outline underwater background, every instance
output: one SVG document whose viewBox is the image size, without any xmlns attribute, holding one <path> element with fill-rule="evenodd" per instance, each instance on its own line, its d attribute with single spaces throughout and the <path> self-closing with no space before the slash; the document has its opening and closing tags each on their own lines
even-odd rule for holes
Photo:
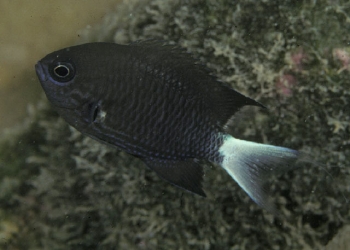
<svg viewBox="0 0 350 250">
<path fill-rule="evenodd" d="M 7 9 L 1 17 L 0 82 L 1 141 L 0 146 L 0 249 L 347 249 L 349 231 L 350 115 L 350 1 L 264 1 L 242 0 L 201 1 L 157 0 L 102 1 L 98 4 L 94 1 L 32 1 L 28 3 L 0 0 L 0 9 Z M 249 108 L 237 115 L 234 136 L 241 139 L 289 147 L 307 152 L 320 164 L 316 167 L 308 164 L 292 172 L 271 178 L 268 184 L 282 217 L 277 218 L 257 206 L 222 169 L 208 166 L 205 170 L 204 189 L 209 197 L 205 199 L 175 188 L 162 180 L 137 159 L 87 138 L 66 124 L 52 109 L 44 96 L 34 72 L 35 62 L 51 51 L 74 44 L 96 41 L 124 43 L 156 37 L 177 44 L 187 49 L 213 70 L 216 75 L 235 89 L 259 101 L 268 107 L 268 111 Z"/>
</svg>

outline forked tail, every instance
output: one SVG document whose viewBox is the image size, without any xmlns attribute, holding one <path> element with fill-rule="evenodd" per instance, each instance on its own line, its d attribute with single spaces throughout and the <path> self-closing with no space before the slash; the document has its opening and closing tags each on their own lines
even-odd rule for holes
<svg viewBox="0 0 350 250">
<path fill-rule="evenodd" d="M 270 176 L 277 173 L 283 173 L 296 167 L 295 162 L 300 159 L 301 153 L 298 151 L 282 147 L 261 144 L 237 139 L 231 136 L 226 136 L 223 145 L 220 147 L 219 152 L 223 158 L 221 165 L 250 197 L 260 206 L 273 213 L 278 214 L 273 203 L 270 202 L 266 191 L 263 187 L 263 182 Z"/>
</svg>

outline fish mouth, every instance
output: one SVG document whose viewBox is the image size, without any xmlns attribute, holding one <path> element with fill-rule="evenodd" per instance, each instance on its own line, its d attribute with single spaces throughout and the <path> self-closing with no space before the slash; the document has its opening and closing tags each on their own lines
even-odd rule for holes
<svg viewBox="0 0 350 250">
<path fill-rule="evenodd" d="M 41 82 L 46 82 L 48 79 L 47 74 L 43 66 L 39 60 L 35 66 L 36 73 L 38 77 Z"/>
</svg>

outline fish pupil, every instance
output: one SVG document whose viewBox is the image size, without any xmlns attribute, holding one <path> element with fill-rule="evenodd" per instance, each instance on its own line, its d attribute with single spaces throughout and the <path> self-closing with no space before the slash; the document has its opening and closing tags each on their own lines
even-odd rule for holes
<svg viewBox="0 0 350 250">
<path fill-rule="evenodd" d="M 50 65 L 50 74 L 52 78 L 58 82 L 63 83 L 68 82 L 74 78 L 75 74 L 75 68 L 73 63 L 71 62 L 59 61 L 61 62 L 56 62 Z"/>
<path fill-rule="evenodd" d="M 70 72 L 69 68 L 67 66 L 63 65 L 59 65 L 54 68 L 54 72 L 57 77 L 63 78 L 68 76 Z"/>
</svg>

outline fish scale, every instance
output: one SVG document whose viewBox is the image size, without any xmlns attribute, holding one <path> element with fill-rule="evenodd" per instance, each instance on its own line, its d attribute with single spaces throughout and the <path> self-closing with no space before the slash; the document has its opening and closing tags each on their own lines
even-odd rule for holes
<svg viewBox="0 0 350 250">
<path fill-rule="evenodd" d="M 50 53 L 36 64 L 36 72 L 48 99 L 59 114 L 71 125 L 84 134 L 104 143 L 121 149 L 139 158 L 162 178 L 179 187 L 205 197 L 202 187 L 203 175 L 202 162 L 221 166 L 243 189 L 256 203 L 272 212 L 277 212 L 261 185 L 268 175 L 266 169 L 269 169 L 269 173 L 282 172 L 295 168 L 293 164 L 302 158 L 300 152 L 291 149 L 245 141 L 234 138 L 230 133 L 231 120 L 235 112 L 247 104 L 264 108 L 263 105 L 239 93 L 226 84 L 217 80 L 207 68 L 179 47 L 166 45 L 161 41 L 149 40 L 135 42 L 128 45 L 122 45 L 111 43 L 91 43 L 71 47 Z"/>
</svg>

